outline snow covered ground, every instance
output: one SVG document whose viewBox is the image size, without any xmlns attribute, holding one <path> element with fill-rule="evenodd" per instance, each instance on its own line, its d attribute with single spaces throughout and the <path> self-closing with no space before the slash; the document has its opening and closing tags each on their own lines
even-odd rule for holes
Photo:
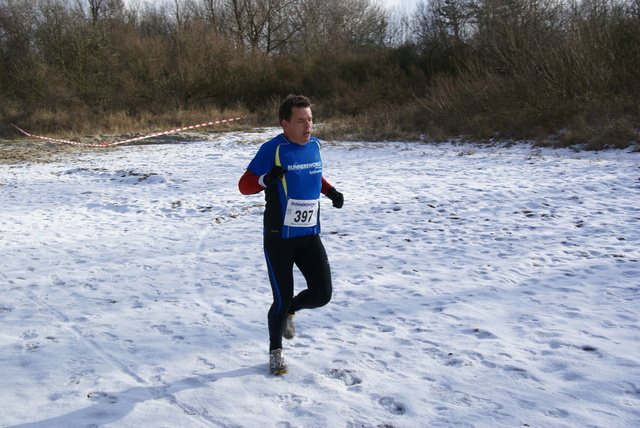
<svg viewBox="0 0 640 428">
<path fill-rule="evenodd" d="M 195 142 L 114 147 L 64 155 L 54 162 L 0 166 L 0 427 L 637 427 L 640 423 L 640 154 L 620 151 L 585 153 L 518 146 L 507 148 L 405 143 L 325 143 L 325 175 L 345 196 L 345 208 L 336 211 L 325 197 L 322 203 L 323 240 L 332 263 L 335 293 L 329 306 L 297 314 L 297 337 L 284 344 L 290 373 L 280 377 L 269 376 L 266 316 L 271 297 L 261 245 L 263 195 L 242 196 L 236 183 L 261 142 L 278 133 L 277 129 L 206 136 Z"/>
</svg>

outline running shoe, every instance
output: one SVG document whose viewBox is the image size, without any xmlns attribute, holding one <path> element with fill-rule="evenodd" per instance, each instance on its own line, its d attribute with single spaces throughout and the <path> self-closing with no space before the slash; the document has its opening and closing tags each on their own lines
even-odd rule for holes
<svg viewBox="0 0 640 428">
<path fill-rule="evenodd" d="M 293 318 L 295 314 L 288 314 L 283 334 L 283 337 L 288 340 L 290 340 L 294 338 L 295 334 L 295 325 L 294 320 Z"/>
<path fill-rule="evenodd" d="M 270 352 L 270 371 L 271 375 L 280 375 L 288 373 L 288 368 L 284 360 L 282 349 L 275 349 Z"/>
</svg>

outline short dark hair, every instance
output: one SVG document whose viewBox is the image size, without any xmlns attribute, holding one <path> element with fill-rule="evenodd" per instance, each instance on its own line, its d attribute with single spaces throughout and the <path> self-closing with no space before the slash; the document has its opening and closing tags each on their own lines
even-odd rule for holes
<svg viewBox="0 0 640 428">
<path fill-rule="evenodd" d="M 290 121 L 292 114 L 293 107 L 300 108 L 310 107 L 311 103 L 307 97 L 300 95 L 289 95 L 280 106 L 279 113 L 280 124 L 283 120 Z"/>
</svg>

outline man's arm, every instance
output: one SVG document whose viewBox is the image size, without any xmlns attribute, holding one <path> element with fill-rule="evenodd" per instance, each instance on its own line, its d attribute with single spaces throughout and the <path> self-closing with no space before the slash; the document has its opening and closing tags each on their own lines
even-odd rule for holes
<svg viewBox="0 0 640 428">
<path fill-rule="evenodd" d="M 260 179 L 261 177 L 254 174 L 248 169 L 246 171 L 240 179 L 238 185 L 240 192 L 244 195 L 248 195 L 258 193 L 264 189 L 264 186 L 260 184 Z"/>
<path fill-rule="evenodd" d="M 274 165 L 269 173 L 259 176 L 256 175 L 248 169 L 245 172 L 241 178 L 238 185 L 241 193 L 247 195 L 258 193 L 263 189 L 279 181 L 282 181 L 284 174 L 288 172 L 288 171 L 280 166 Z"/>
<path fill-rule="evenodd" d="M 322 182 L 321 193 L 325 195 L 330 188 L 334 186 L 330 185 L 327 180 L 323 177 L 322 178 Z"/>
<path fill-rule="evenodd" d="M 321 193 L 325 195 L 331 199 L 334 207 L 338 208 L 342 208 L 344 202 L 344 198 L 343 194 L 339 192 L 323 177 L 322 182 Z"/>
</svg>

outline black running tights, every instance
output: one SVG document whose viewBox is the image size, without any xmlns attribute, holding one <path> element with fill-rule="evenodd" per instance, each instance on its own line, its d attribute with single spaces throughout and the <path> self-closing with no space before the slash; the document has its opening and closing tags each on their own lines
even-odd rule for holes
<svg viewBox="0 0 640 428">
<path fill-rule="evenodd" d="M 292 238 L 278 238 L 270 236 L 265 236 L 264 243 L 264 249 L 274 300 L 268 314 L 268 322 L 270 342 L 270 350 L 282 348 L 282 337 L 288 313 L 294 313 L 301 309 L 309 309 L 324 306 L 330 301 L 332 293 L 331 273 L 327 255 L 319 235 L 316 234 Z M 306 280 L 307 288 L 299 293 L 294 297 L 294 281 L 293 268 L 295 264 Z"/>
</svg>

